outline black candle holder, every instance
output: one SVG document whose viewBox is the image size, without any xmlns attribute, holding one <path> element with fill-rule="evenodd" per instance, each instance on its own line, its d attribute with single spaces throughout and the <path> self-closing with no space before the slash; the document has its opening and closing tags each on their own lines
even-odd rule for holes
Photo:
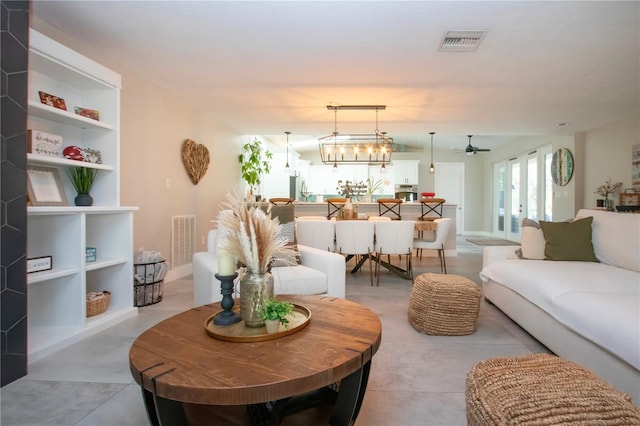
<svg viewBox="0 0 640 426">
<path fill-rule="evenodd" d="M 234 285 L 234 279 L 238 276 L 237 272 L 232 275 L 221 275 L 215 274 L 216 279 L 221 280 L 221 293 L 223 296 L 220 304 L 224 311 L 214 317 L 213 322 L 216 325 L 230 325 L 240 321 L 241 317 L 236 313 L 233 312 L 234 300 L 232 296 Z"/>
</svg>

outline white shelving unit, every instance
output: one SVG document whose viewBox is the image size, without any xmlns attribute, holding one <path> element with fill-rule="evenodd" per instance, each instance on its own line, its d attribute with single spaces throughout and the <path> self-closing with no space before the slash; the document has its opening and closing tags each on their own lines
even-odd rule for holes
<svg viewBox="0 0 640 426">
<path fill-rule="evenodd" d="M 63 207 L 28 206 L 28 257 L 53 256 L 52 270 L 28 274 L 29 359 L 30 363 L 138 313 L 133 303 L 133 214 L 137 207 L 120 207 L 120 104 L 121 76 L 36 31 L 30 30 L 28 128 L 62 136 L 64 146 L 74 145 L 101 151 L 102 164 L 83 162 L 56 157 L 33 154 L 27 154 L 27 165 L 54 167 L 59 169 L 68 205 Z M 74 207 L 75 192 L 65 170 L 71 167 L 83 167 L 97 169 L 97 176 L 91 192 L 95 204 L 90 207 Z M 107 312 L 86 319 L 86 295 L 89 291 L 111 291 L 111 300 Z M 63 98 L 69 111 L 42 104 L 39 99 L 39 91 Z M 73 112 L 75 106 L 99 110 L 100 121 L 78 115 Z M 86 247 L 96 247 L 98 259 L 94 262 L 86 262 Z"/>
</svg>

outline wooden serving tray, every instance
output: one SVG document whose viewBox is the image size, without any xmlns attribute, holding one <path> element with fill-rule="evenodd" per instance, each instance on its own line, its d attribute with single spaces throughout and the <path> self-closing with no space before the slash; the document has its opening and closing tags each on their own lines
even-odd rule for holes
<svg viewBox="0 0 640 426">
<path fill-rule="evenodd" d="M 220 312 L 207 318 L 204 324 L 205 332 L 216 339 L 233 342 L 256 342 L 276 339 L 296 332 L 302 329 L 309 323 L 311 316 L 310 310 L 302 305 L 294 304 L 293 312 L 288 316 L 289 322 L 289 329 L 280 324 L 280 332 L 270 334 L 266 332 L 266 326 L 251 328 L 253 327 L 246 327 L 243 320 L 234 324 L 222 326 L 213 323 L 213 319 L 223 312 Z M 236 312 L 240 309 L 234 309 Z"/>
</svg>

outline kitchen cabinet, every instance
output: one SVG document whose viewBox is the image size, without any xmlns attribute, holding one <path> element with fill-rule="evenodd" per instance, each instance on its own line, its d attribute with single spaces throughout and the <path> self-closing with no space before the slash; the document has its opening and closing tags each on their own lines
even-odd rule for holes
<svg viewBox="0 0 640 426">
<path fill-rule="evenodd" d="M 419 180 L 418 178 L 419 174 L 419 160 L 394 160 L 393 162 L 395 179 L 395 185 L 403 185 L 407 184 L 412 185 L 417 185 Z"/>
</svg>

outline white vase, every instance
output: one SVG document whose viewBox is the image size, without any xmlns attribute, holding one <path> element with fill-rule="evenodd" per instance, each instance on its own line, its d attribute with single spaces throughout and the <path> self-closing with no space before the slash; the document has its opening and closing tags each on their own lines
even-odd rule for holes
<svg viewBox="0 0 640 426">
<path fill-rule="evenodd" d="M 266 328 L 268 334 L 273 334 L 279 332 L 280 320 L 276 319 L 277 320 L 265 320 L 265 324 Z"/>
</svg>

